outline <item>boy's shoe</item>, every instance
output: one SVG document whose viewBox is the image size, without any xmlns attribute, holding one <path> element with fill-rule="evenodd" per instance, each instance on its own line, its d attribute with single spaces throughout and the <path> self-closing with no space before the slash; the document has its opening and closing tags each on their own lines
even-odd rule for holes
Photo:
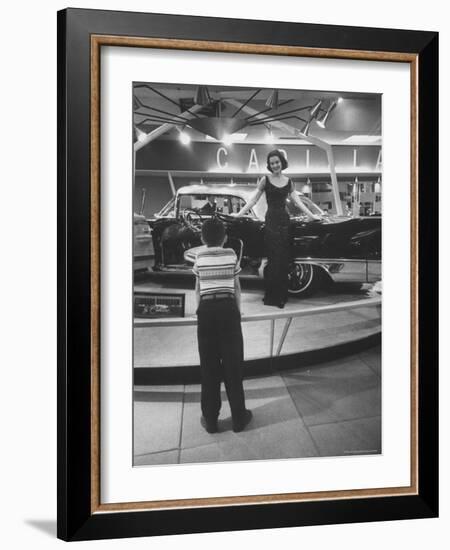
<svg viewBox="0 0 450 550">
<path fill-rule="evenodd" d="M 246 409 L 244 413 L 242 418 L 236 421 L 234 419 L 232 423 L 234 433 L 235 432 L 240 432 L 244 430 L 246 426 L 250 423 L 253 417 L 253 415 L 251 411 L 247 409 Z"/>
<path fill-rule="evenodd" d="M 210 434 L 218 432 L 218 430 L 217 419 L 213 420 L 206 420 L 206 418 L 202 416 L 200 420 L 200 422 L 203 428 Z"/>
</svg>

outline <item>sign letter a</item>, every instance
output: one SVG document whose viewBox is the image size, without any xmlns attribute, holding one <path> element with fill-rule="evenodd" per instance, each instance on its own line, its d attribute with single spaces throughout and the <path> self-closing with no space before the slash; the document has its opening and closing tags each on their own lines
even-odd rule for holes
<svg viewBox="0 0 450 550">
<path fill-rule="evenodd" d="M 252 169 L 256 169 L 256 171 L 259 171 L 259 166 L 257 157 L 256 152 L 254 148 L 251 149 L 249 164 L 248 167 L 248 171 L 251 171 Z"/>
</svg>

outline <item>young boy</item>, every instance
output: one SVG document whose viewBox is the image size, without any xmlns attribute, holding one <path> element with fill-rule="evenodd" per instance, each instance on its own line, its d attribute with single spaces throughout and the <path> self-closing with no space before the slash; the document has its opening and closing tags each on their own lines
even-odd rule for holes
<svg viewBox="0 0 450 550">
<path fill-rule="evenodd" d="M 246 409 L 242 378 L 243 346 L 240 309 L 240 285 L 238 275 L 240 271 L 235 252 L 231 249 L 222 248 L 227 236 L 224 224 L 215 217 L 205 221 L 202 228 L 202 241 L 207 247 L 198 253 L 193 270 L 196 276 L 196 286 L 198 326 L 198 340 L 201 374 L 201 408 L 202 414 L 201 423 L 208 433 L 214 433 L 218 431 L 217 421 L 221 406 L 220 385 L 223 377 L 232 415 L 232 425 L 234 433 L 242 431 L 252 419 L 252 412 Z"/>
</svg>

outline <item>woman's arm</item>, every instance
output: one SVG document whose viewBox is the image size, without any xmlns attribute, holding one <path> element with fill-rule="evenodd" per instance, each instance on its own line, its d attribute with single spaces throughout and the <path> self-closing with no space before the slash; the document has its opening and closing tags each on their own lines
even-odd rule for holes
<svg viewBox="0 0 450 550">
<path fill-rule="evenodd" d="M 322 219 L 320 217 L 320 216 L 315 215 L 306 207 L 299 197 L 295 189 L 293 189 L 290 195 L 291 199 L 298 208 L 311 219 L 316 220 Z"/>
<path fill-rule="evenodd" d="M 235 217 L 241 217 L 245 215 L 258 201 L 262 195 L 262 194 L 264 190 L 264 178 L 261 178 L 258 183 L 257 188 L 255 192 L 252 196 L 247 204 L 237 213 Z"/>
</svg>

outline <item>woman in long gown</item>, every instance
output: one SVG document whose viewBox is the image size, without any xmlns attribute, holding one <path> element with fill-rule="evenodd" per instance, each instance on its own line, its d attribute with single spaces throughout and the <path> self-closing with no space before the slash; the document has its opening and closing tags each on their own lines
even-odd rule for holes
<svg viewBox="0 0 450 550">
<path fill-rule="evenodd" d="M 318 217 L 312 214 L 299 198 L 290 179 L 281 173 L 288 165 L 287 160 L 280 150 L 272 150 L 267 157 L 267 167 L 270 173 L 259 180 L 256 191 L 246 206 L 242 208 L 236 217 L 241 217 L 253 207 L 265 192 L 268 207 L 265 219 L 265 247 L 268 261 L 265 273 L 265 287 L 264 304 L 283 308 L 288 299 L 289 237 L 289 216 L 286 205 L 286 201 L 289 196 L 297 207 L 312 219 L 318 219 Z"/>
</svg>

